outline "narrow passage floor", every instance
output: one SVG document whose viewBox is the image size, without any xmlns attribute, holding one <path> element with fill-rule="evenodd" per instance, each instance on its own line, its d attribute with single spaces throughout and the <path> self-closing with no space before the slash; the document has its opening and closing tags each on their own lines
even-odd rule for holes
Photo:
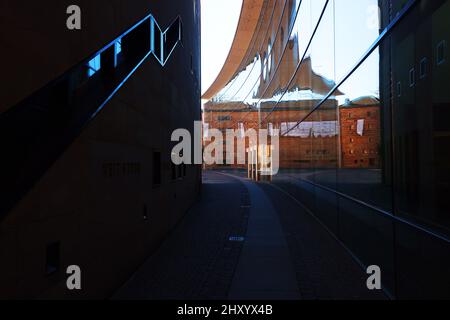
<svg viewBox="0 0 450 320">
<path fill-rule="evenodd" d="M 258 184 L 239 176 L 206 170 L 203 179 L 203 188 L 200 200 L 187 214 L 159 248 L 115 295 L 114 299 L 179 299 L 183 300 L 232 299 L 242 300 L 265 299 L 287 299 L 292 300 L 309 299 L 387 299 L 381 291 L 369 291 L 366 286 L 367 275 L 346 250 L 294 199 L 275 186 L 265 183 Z"/>
</svg>

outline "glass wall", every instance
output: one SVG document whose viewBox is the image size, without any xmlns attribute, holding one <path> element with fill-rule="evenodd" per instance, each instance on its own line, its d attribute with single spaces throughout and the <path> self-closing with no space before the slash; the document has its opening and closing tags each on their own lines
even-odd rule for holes
<svg viewBox="0 0 450 320">
<path fill-rule="evenodd" d="M 280 129 L 280 172 L 271 181 L 299 200 L 331 230 L 355 255 L 363 265 L 378 265 L 383 269 L 385 290 L 394 296 L 405 297 L 424 290 L 433 290 L 428 295 L 435 293 L 450 296 L 450 277 L 447 271 L 450 266 L 450 147 L 450 91 L 446 87 L 450 72 L 450 24 L 450 1 L 364 0 L 286 0 L 268 1 L 273 10 L 268 10 L 255 36 L 248 66 L 241 69 L 227 87 L 210 103 L 208 107 L 233 103 L 235 112 L 227 111 L 233 118 L 230 128 L 244 127 Z M 420 279 L 413 285 L 409 282 L 414 278 Z"/>
</svg>

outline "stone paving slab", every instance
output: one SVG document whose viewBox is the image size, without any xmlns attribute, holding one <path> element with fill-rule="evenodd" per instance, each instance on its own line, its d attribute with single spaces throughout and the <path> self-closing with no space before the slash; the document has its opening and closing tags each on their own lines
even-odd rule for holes
<svg viewBox="0 0 450 320">
<path fill-rule="evenodd" d="M 204 185 L 201 199 L 188 213 L 160 247 L 113 298 L 118 299 L 144 299 L 213 300 L 233 298 L 238 300 L 259 299 L 309 299 L 387 299 L 381 291 L 370 291 L 365 287 L 367 276 L 346 250 L 296 201 L 280 189 L 267 183 L 254 184 L 241 176 L 237 177 L 209 171 L 204 174 Z M 245 241 L 229 241 L 230 236 L 245 237 Z"/>
<path fill-rule="evenodd" d="M 230 236 L 238 236 L 245 235 L 247 226 L 248 214 L 248 193 L 246 189 L 237 179 L 210 172 L 205 175 L 201 199 L 186 215 L 157 251 L 144 264 L 128 282 L 115 295 L 112 299 L 154 299 L 158 300 L 175 299 L 186 300 L 209 299 L 226 299 L 243 244 L 239 242 L 229 242 Z"/>
<path fill-rule="evenodd" d="M 312 300 L 383 300 L 387 298 L 382 291 L 369 291 L 366 286 L 367 276 L 362 269 L 345 249 L 328 233 L 324 227 L 320 224 L 303 208 L 287 194 L 272 185 L 265 183 L 260 185 L 272 202 L 279 215 L 295 267 L 298 285 L 303 299 Z"/>
</svg>

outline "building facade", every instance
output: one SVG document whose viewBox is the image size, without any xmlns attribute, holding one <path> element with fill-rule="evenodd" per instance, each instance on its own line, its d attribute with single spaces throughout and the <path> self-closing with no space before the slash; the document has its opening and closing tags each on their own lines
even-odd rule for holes
<svg viewBox="0 0 450 320">
<path fill-rule="evenodd" d="M 201 184 L 201 166 L 181 166 L 174 169 L 171 160 L 171 132 L 179 127 L 193 130 L 195 120 L 201 120 L 200 91 L 200 2 L 179 0 L 170 1 L 118 0 L 76 1 L 81 10 L 81 30 L 68 30 L 66 9 L 74 3 L 67 1 L 19 1 L 0 2 L 2 60 L 7 61 L 2 70 L 3 78 L 0 94 L 0 129 L 2 133 L 0 228 L 0 298 L 107 298 L 119 288 L 160 244 L 167 234 L 196 200 Z M 80 266 L 82 290 L 68 290 L 66 269 L 72 265 Z"/>
<path fill-rule="evenodd" d="M 448 155 L 448 106 L 450 99 L 444 83 L 450 72 L 449 54 L 450 28 L 447 22 L 450 14 L 450 1 L 404 0 L 285 0 L 262 0 L 259 21 L 253 28 L 253 37 L 247 41 L 244 55 L 231 50 L 228 62 L 240 67 L 224 81 L 225 73 L 219 76 L 221 81 L 214 83 L 204 96 L 209 102 L 204 105 L 203 119 L 208 128 L 237 129 L 242 126 L 259 129 L 278 127 L 280 131 L 280 171 L 271 181 L 298 200 L 328 228 L 364 267 L 376 265 L 382 269 L 384 291 L 393 298 L 450 298 L 450 222 L 448 194 L 450 169 Z"/>
</svg>

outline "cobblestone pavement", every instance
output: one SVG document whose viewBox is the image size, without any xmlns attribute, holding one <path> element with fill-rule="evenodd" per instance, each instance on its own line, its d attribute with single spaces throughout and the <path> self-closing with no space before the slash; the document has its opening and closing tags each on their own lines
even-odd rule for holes
<svg viewBox="0 0 450 320">
<path fill-rule="evenodd" d="M 279 221 L 280 229 L 287 243 L 289 262 L 293 270 L 293 279 L 302 299 L 386 299 L 382 292 L 371 292 L 365 287 L 367 276 L 346 250 L 311 216 L 294 200 L 278 188 L 265 183 L 255 185 L 251 182 L 242 180 L 242 175 L 235 177 L 217 172 L 209 171 L 204 173 L 204 184 L 201 199 L 188 213 L 162 245 L 135 274 L 124 287 L 117 292 L 114 299 L 177 299 L 181 300 L 214 299 L 227 299 L 236 295 L 236 281 L 242 277 L 242 270 L 255 269 L 255 274 L 270 272 L 270 266 L 258 267 L 258 263 L 252 262 L 254 250 L 243 250 L 244 244 L 239 237 L 246 237 L 249 224 L 249 216 L 253 217 L 268 207 Z M 252 230 L 261 231 L 261 224 L 257 221 Z M 273 299 L 284 298 L 274 290 Z M 270 289 L 262 297 L 271 298 Z M 252 285 L 252 281 L 244 281 L 247 288 Z M 232 236 L 238 237 L 234 241 L 229 241 Z M 276 264 L 272 270 L 278 270 Z"/>
<path fill-rule="evenodd" d="M 230 237 L 240 237 L 246 234 L 249 206 L 248 191 L 238 180 L 216 173 L 210 172 L 204 175 L 202 193 L 200 200 L 186 215 L 162 245 L 144 264 L 129 281 L 126 285 L 117 292 L 113 299 L 180 299 L 184 300 L 203 299 L 226 299 L 228 294 L 243 243 L 238 241 L 229 241 Z"/>
<path fill-rule="evenodd" d="M 366 300 L 377 300 L 388 299 L 382 291 L 371 291 L 367 289 L 366 282 L 368 277 L 350 255 L 326 230 L 323 226 L 319 223 L 298 203 L 280 189 L 266 183 L 259 185 L 270 199 L 277 210 L 289 247 L 296 272 L 298 286 L 303 299 L 310 300 L 355 300 L 359 299 Z"/>
</svg>

